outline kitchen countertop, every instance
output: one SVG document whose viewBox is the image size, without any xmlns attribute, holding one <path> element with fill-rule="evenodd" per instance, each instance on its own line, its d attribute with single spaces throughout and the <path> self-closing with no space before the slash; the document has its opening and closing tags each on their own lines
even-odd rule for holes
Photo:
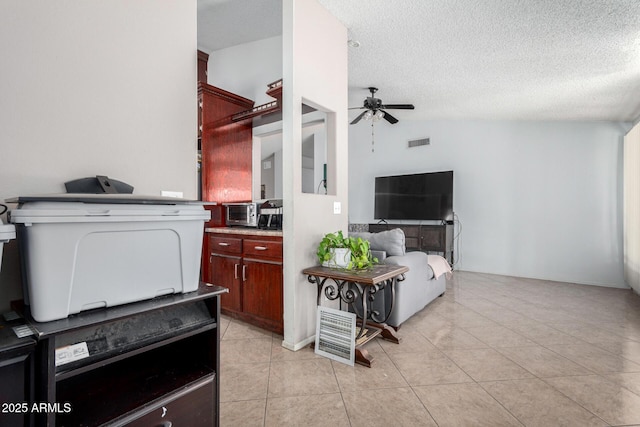
<svg viewBox="0 0 640 427">
<path fill-rule="evenodd" d="M 205 228 L 205 232 L 212 233 L 239 234 L 247 235 L 270 236 L 278 236 L 282 237 L 282 230 L 265 230 L 256 228 L 246 227 L 213 227 L 211 228 Z"/>
</svg>

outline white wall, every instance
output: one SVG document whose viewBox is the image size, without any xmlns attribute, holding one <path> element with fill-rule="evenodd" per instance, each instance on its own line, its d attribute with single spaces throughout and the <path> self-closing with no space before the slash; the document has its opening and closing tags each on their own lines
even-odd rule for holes
<svg viewBox="0 0 640 427">
<path fill-rule="evenodd" d="M 207 79 L 209 84 L 253 100 L 256 106 L 273 101 L 272 97 L 266 95 L 267 85 L 282 78 L 282 37 L 278 36 L 211 52 L 207 52 L 209 56 L 207 69 L 208 73 Z"/>
<path fill-rule="evenodd" d="M 640 294 L 640 124 L 636 124 L 633 128 L 624 138 L 624 210 L 623 214 L 624 220 L 624 276 L 627 284 L 633 288 L 635 292 Z"/>
<path fill-rule="evenodd" d="M 625 288 L 622 264 L 622 138 L 629 126 L 621 123 L 581 122 L 400 121 L 396 126 L 383 122 L 375 124 L 375 152 L 371 153 L 371 125 L 366 121 L 350 127 L 349 202 L 351 223 L 373 223 L 374 176 L 447 170 L 454 170 L 454 209 L 462 224 L 456 269 Z M 431 146 L 407 149 L 407 140 L 431 137 Z"/>
<path fill-rule="evenodd" d="M 196 143 L 197 138 L 196 45 L 196 0 L 170 0 L 159 3 L 155 0 L 94 2 L 37 0 L 26 2 L 17 0 L 0 2 L 0 51 L 3 57 L 0 75 L 0 199 L 21 195 L 64 192 L 64 181 L 101 174 L 130 183 L 137 194 L 160 195 L 161 190 L 181 191 L 188 198 L 197 198 Z M 3 265 L 0 283 L 0 311 L 12 299 L 21 296 L 17 282 L 17 256 L 12 245 Z"/>
<path fill-rule="evenodd" d="M 306 267 L 317 265 L 315 253 L 318 244 L 324 234 L 338 230 L 347 230 L 348 199 L 347 60 L 347 30 L 339 21 L 314 0 L 283 0 L 283 120 L 283 168 L 284 298 L 284 337 L 283 346 L 296 350 L 313 341 L 315 332 L 316 304 L 316 286 L 309 283 L 301 272 Z M 302 102 L 315 107 L 321 106 L 336 113 L 329 118 L 327 127 L 328 153 L 329 196 L 313 194 L 302 194 L 301 189 Z M 337 215 L 333 214 L 334 201 L 341 203 L 342 212 Z"/>
</svg>

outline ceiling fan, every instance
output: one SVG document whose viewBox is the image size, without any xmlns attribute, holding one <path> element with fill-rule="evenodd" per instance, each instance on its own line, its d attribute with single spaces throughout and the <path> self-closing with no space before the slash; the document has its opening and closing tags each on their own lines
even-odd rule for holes
<svg viewBox="0 0 640 427">
<path fill-rule="evenodd" d="M 349 109 L 365 109 L 365 111 L 358 115 L 350 124 L 357 124 L 361 119 L 370 120 L 375 120 L 384 119 L 393 125 L 399 121 L 387 112 L 382 110 L 391 109 L 399 109 L 412 110 L 415 108 L 413 104 L 383 104 L 381 99 L 374 97 L 378 89 L 374 87 L 369 87 L 368 89 L 371 93 L 370 97 L 365 98 L 364 103 L 362 107 L 353 107 Z"/>
</svg>

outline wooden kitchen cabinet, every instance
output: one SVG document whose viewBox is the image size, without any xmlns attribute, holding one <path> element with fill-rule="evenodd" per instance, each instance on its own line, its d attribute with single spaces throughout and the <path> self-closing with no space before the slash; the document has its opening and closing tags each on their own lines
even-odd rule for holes
<svg viewBox="0 0 640 427">
<path fill-rule="evenodd" d="M 283 275 L 282 252 L 282 236 L 275 236 L 217 233 L 209 233 L 209 275 L 212 283 L 229 289 L 229 293 L 221 296 L 221 307 L 223 313 L 277 333 L 283 334 Z"/>
<path fill-rule="evenodd" d="M 203 51 L 197 50 L 197 76 L 198 82 L 202 82 L 207 83 L 208 79 L 208 63 L 209 55 Z"/>
<path fill-rule="evenodd" d="M 203 201 L 216 202 L 220 203 L 246 201 L 251 200 L 252 178 L 253 127 L 251 119 L 235 122 L 231 119 L 233 115 L 252 108 L 254 103 L 248 99 L 202 82 L 198 82 L 198 137 L 200 141 L 201 155 L 201 197 Z"/>
<path fill-rule="evenodd" d="M 282 324 L 283 308 L 282 302 L 283 298 L 282 286 L 283 280 L 283 269 L 281 263 L 274 263 L 267 261 L 254 260 L 245 258 L 243 261 L 243 267 L 245 270 L 245 280 L 242 285 L 243 299 L 243 312 L 256 318 L 266 321 L 275 326 L 275 331 L 281 333 L 280 326 Z"/>
</svg>

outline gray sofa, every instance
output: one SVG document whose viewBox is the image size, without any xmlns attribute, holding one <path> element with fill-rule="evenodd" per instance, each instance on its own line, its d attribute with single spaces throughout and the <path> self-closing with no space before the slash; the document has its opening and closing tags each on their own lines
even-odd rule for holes
<svg viewBox="0 0 640 427">
<path fill-rule="evenodd" d="M 360 237 L 369 241 L 373 255 L 382 263 L 407 266 L 409 270 L 405 275 L 405 280 L 398 282 L 395 288 L 395 299 L 392 311 L 386 323 L 391 326 L 398 328 L 402 323 L 421 310 L 438 297 L 444 294 L 446 286 L 445 273 L 436 278 L 432 269 L 428 263 L 428 255 L 423 252 L 407 252 L 405 245 L 405 235 L 401 229 L 393 229 L 379 233 L 357 232 L 352 232 L 348 234 L 353 237 Z M 372 307 L 382 313 L 387 313 L 391 302 L 391 288 L 385 288 L 382 294 L 378 293 Z"/>
</svg>

